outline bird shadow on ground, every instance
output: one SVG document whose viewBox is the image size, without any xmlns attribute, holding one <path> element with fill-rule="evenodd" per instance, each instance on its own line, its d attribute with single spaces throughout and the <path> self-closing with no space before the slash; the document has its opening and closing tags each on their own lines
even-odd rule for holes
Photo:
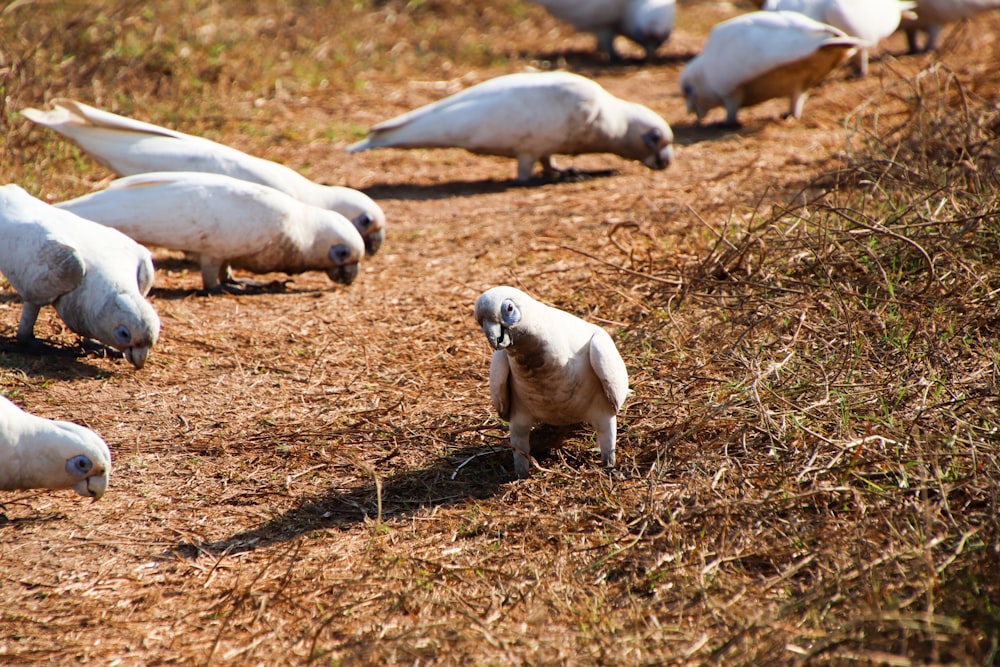
<svg viewBox="0 0 1000 667">
<path fill-rule="evenodd" d="M 674 135 L 674 145 L 687 146 L 703 142 L 719 141 L 739 137 L 748 137 L 758 133 L 764 129 L 765 124 L 755 122 L 749 125 L 731 126 L 720 121 L 700 124 L 693 122 L 688 122 L 670 125 Z"/>
<path fill-rule="evenodd" d="M 366 483 L 343 489 L 333 489 L 323 495 L 304 497 L 296 506 L 270 521 L 220 540 L 206 543 L 179 542 L 162 555 L 166 558 L 196 558 L 204 553 L 215 556 L 247 552 L 290 541 L 317 530 L 335 528 L 344 529 L 379 518 L 379 500 L 382 520 L 404 518 L 424 509 L 464 504 L 471 499 L 482 499 L 494 496 L 512 476 L 509 466 L 511 454 L 507 447 L 488 448 L 470 446 L 461 448 L 426 468 L 401 472 L 388 477 L 383 481 Z"/>
<path fill-rule="evenodd" d="M 0 368 L 19 371 L 30 377 L 40 376 L 53 379 L 68 380 L 83 378 L 102 378 L 108 375 L 107 370 L 80 361 L 87 358 L 118 357 L 130 369 L 121 352 L 95 341 L 82 341 L 75 345 L 68 346 L 39 339 L 27 344 L 21 343 L 12 338 L 0 337 Z"/>
<path fill-rule="evenodd" d="M 519 55 L 523 60 L 549 63 L 551 69 L 569 69 L 584 76 L 593 76 L 611 71 L 621 71 L 647 67 L 677 65 L 685 63 L 697 54 L 691 53 L 668 53 L 661 55 L 655 55 L 651 58 L 620 56 L 613 60 L 595 49 L 573 49 L 544 52 L 543 53 L 522 51 Z"/>
<path fill-rule="evenodd" d="M 363 188 L 363 192 L 374 199 L 418 200 L 422 201 L 452 198 L 458 196 L 472 196 L 505 192 L 509 190 L 570 182 L 580 182 L 593 179 L 611 177 L 619 172 L 613 169 L 591 170 L 565 169 L 563 173 L 554 177 L 534 177 L 526 182 L 520 182 L 514 179 L 503 180 L 453 181 L 435 184 L 410 184 L 376 183 Z"/>
</svg>

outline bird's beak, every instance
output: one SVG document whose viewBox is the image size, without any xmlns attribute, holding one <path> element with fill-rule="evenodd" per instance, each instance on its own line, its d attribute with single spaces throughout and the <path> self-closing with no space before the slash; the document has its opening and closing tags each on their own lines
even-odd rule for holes
<svg viewBox="0 0 1000 667">
<path fill-rule="evenodd" d="M 327 270 L 328 277 L 332 280 L 349 286 L 356 278 L 359 272 L 359 263 L 356 262 L 351 264 L 347 264 Z"/>
<path fill-rule="evenodd" d="M 79 495 L 92 498 L 95 502 L 103 496 L 107 488 L 108 482 L 108 476 L 106 472 L 101 472 L 78 482 L 73 487 L 74 491 Z"/>
<path fill-rule="evenodd" d="M 487 338 L 489 343 L 493 349 L 498 350 L 507 348 L 512 343 L 508 330 L 495 322 L 485 321 L 482 326 L 483 331 Z"/>
<path fill-rule="evenodd" d="M 133 366 L 137 370 L 144 367 L 149 351 L 149 347 L 128 347 L 123 352 L 125 357 Z"/>
<path fill-rule="evenodd" d="M 672 145 L 668 145 L 658 152 L 645 158 L 642 163 L 652 169 L 660 170 L 665 168 L 670 165 L 673 159 L 673 150 Z"/>
<path fill-rule="evenodd" d="M 383 229 L 377 229 L 370 232 L 368 235 L 363 237 L 367 255 L 371 256 L 377 253 L 381 246 L 384 240 L 385 233 Z"/>
</svg>

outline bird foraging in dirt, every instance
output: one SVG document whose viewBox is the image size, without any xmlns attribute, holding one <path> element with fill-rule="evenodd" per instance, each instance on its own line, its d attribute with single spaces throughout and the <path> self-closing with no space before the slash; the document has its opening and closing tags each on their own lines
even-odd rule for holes
<svg viewBox="0 0 1000 667">
<path fill-rule="evenodd" d="M 405 148 L 458 147 L 473 153 L 517 158 L 517 179 L 522 182 L 530 181 L 534 162 L 540 162 L 547 177 L 559 174 L 552 161 L 553 154 L 611 153 L 639 161 L 652 169 L 662 169 L 671 162 L 673 134 L 667 122 L 647 107 L 619 99 L 590 79 L 567 72 L 530 72 L 497 77 L 373 126 L 367 138 L 346 148 L 352 152 L 384 147 Z"/>
<path fill-rule="evenodd" d="M 673 28 L 676 5 L 675 0 L 531 0 L 546 9 L 552 16 L 568 22 L 580 31 L 594 33 L 599 47 L 612 61 L 619 58 L 613 44 L 615 36 L 620 34 L 643 47 L 647 58 L 652 58 L 660 46 L 668 39 Z"/>
<path fill-rule="evenodd" d="M 34 341 L 34 326 L 42 306 L 52 304 L 66 325 L 76 333 L 122 351 L 126 359 L 137 369 L 142 368 L 159 334 L 160 322 L 155 311 L 145 298 L 153 285 L 154 271 L 150 251 L 121 233 L 54 207 L 32 196 L 16 185 L 0 186 L 0 270 L 24 301 L 16 339 L 23 344 Z"/>
<path fill-rule="evenodd" d="M 965 19 L 969 19 L 982 12 L 1000 8 L 1000 0 L 916 0 L 915 17 L 904 17 L 902 27 L 906 34 L 910 54 L 936 50 L 940 36 L 945 25 Z M 923 46 L 918 45 L 918 32 L 927 33 Z"/>
<path fill-rule="evenodd" d="M 324 270 L 332 280 L 349 285 L 356 278 L 364 251 L 363 239 L 351 222 L 334 211 L 308 205 L 273 188 L 223 175 L 198 172 L 156 172 L 117 179 L 107 189 L 57 204 L 58 208 L 122 232 L 139 243 L 186 251 L 198 255 L 205 290 L 219 291 L 240 284 L 230 273 L 231 266 L 259 273 L 282 272 L 293 274 L 314 270 Z"/>
<path fill-rule="evenodd" d="M 322 185 L 281 164 L 246 154 L 229 146 L 104 111 L 73 100 L 54 99 L 51 112 L 26 107 L 21 113 L 33 122 L 48 127 L 71 141 L 96 160 L 121 176 L 162 171 L 204 172 L 221 174 L 269 186 L 308 204 L 334 211 L 350 219 L 364 239 L 368 255 L 377 252 L 384 239 L 386 222 L 384 213 L 377 203 L 360 191 L 348 187 Z"/>
<path fill-rule="evenodd" d="M 563 311 L 543 304 L 521 291 L 510 286 L 499 286 L 486 291 L 476 301 L 474 315 L 493 350 L 489 375 L 490 395 L 499 416 L 509 422 L 510 443 L 513 449 L 515 472 L 518 478 L 526 478 L 529 472 L 530 438 L 532 428 L 541 424 L 559 427 L 585 423 L 596 428 L 603 466 L 613 469 L 616 458 L 617 414 L 629 394 L 627 369 L 612 339 L 604 329 Z"/>
<path fill-rule="evenodd" d="M 28 413 L 4 397 L 0 396 L 0 490 L 50 489 L 55 490 L 72 488 L 77 494 L 99 500 L 106 491 L 111 468 L 111 455 L 108 446 L 103 439 L 90 429 L 67 421 L 51 420 Z"/>
<path fill-rule="evenodd" d="M 725 125 L 739 127 L 737 116 L 739 108 L 752 106 L 773 98 L 788 96 L 790 103 L 789 115 L 800 119 L 808 91 L 853 53 L 861 42 L 838 29 L 815 21 L 797 12 L 781 11 L 760 11 L 738 16 L 720 23 L 712 28 L 701 53 L 689 62 L 681 72 L 680 83 L 688 111 L 696 114 L 699 123 L 712 108 L 723 106 L 726 111 Z"/>
<path fill-rule="evenodd" d="M 896 31 L 904 15 L 911 16 L 916 3 L 910 1 L 892 0 L 757 0 L 757 4 L 764 10 L 773 11 L 785 10 L 799 12 L 817 21 L 836 27 L 848 35 L 860 39 L 861 43 L 855 56 L 858 73 L 862 77 L 867 75 L 868 69 L 869 50 Z"/>
</svg>

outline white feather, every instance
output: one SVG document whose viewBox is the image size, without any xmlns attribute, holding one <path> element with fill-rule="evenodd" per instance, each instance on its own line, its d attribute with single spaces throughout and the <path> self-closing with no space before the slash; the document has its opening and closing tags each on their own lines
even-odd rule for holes
<svg viewBox="0 0 1000 667">
<path fill-rule="evenodd" d="M 913 9 L 915 5 L 913 1 L 887 0 L 766 0 L 761 8 L 771 11 L 785 10 L 799 12 L 817 21 L 836 27 L 848 35 L 859 38 L 858 68 L 862 76 L 867 74 L 868 51 L 897 30 L 904 12 Z"/>
<path fill-rule="evenodd" d="M 313 270 L 326 270 L 332 279 L 350 284 L 357 275 L 359 262 L 364 254 L 364 241 L 354 226 L 343 216 L 333 211 L 308 205 L 273 188 L 223 175 L 198 172 L 156 172 L 123 178 L 113 182 L 107 189 L 57 204 L 58 208 L 117 230 L 140 243 L 199 254 L 205 290 L 218 288 L 220 276 L 231 266 L 262 273 L 278 271 L 292 274 Z"/>
<path fill-rule="evenodd" d="M 337 212 L 351 220 L 365 239 L 370 253 L 376 252 L 384 237 L 385 215 L 381 208 L 364 193 L 347 187 L 322 185 L 306 178 L 294 170 L 281 164 L 246 154 L 229 146 L 104 111 L 73 100 L 55 99 L 51 112 L 26 107 L 21 113 L 34 122 L 50 128 L 71 141 L 96 160 L 121 176 L 163 171 L 204 172 L 222 174 L 272 187 L 306 203 Z"/>
<path fill-rule="evenodd" d="M 0 186 L 0 270 L 25 301 L 17 338 L 22 341 L 31 340 L 39 309 L 51 303 L 71 331 L 121 350 L 135 368 L 141 368 L 159 333 L 160 319 L 145 298 L 151 288 L 154 275 L 150 252 L 119 232 L 83 219 L 69 212 L 60 210 L 33 197 L 16 185 Z"/>
<path fill-rule="evenodd" d="M 106 491 L 111 469 L 111 453 L 105 441 L 92 430 L 70 422 L 46 419 L 26 412 L 4 397 L 0 397 L 0 490 L 41 489 L 74 489 L 78 494 L 98 500 Z"/>
<path fill-rule="evenodd" d="M 629 394 L 627 369 L 610 336 L 601 328 L 563 311 L 540 303 L 523 292 L 507 285 L 486 290 L 476 301 L 474 316 L 490 342 L 496 349 L 492 357 L 490 371 L 490 393 L 495 408 L 501 417 L 509 421 L 517 476 L 526 478 L 528 471 L 529 439 L 531 428 L 537 425 L 567 426 L 583 422 L 596 428 L 604 466 L 613 467 L 615 462 L 616 415 Z M 508 302 L 514 304 L 521 318 L 515 324 L 505 325 L 501 310 Z"/>
<path fill-rule="evenodd" d="M 681 72 L 680 83 L 689 111 L 696 113 L 700 121 L 713 107 L 725 106 L 728 123 L 735 124 L 738 109 L 775 97 L 788 96 L 790 100 L 790 114 L 799 117 L 807 91 L 847 57 L 860 42 L 837 29 L 811 19 L 797 12 L 779 11 L 760 11 L 738 16 L 718 24 L 711 30 L 701 53 L 687 64 Z"/>
<path fill-rule="evenodd" d="M 929 51 L 937 48 L 941 32 L 946 24 L 972 18 L 979 13 L 1000 8 L 1000 0 L 916 0 L 915 17 L 904 17 L 902 27 L 906 31 L 910 52 Z M 926 40 L 923 46 L 919 47 L 917 41 L 917 32 L 926 32 Z"/>
<path fill-rule="evenodd" d="M 459 147 L 474 153 L 518 158 L 518 180 L 529 180 L 534 162 L 539 161 L 549 172 L 552 155 L 606 152 L 641 161 L 651 168 L 664 168 L 672 158 L 672 131 L 662 118 L 646 107 L 619 99 L 590 79 L 566 72 L 543 73 L 520 73 L 493 78 L 448 97 L 375 125 L 367 138 L 348 147 L 350 152 L 383 147 L 412 148 Z"/>
<path fill-rule="evenodd" d="M 673 28 L 676 0 L 532 0 L 537 4 L 541 5 L 553 16 L 572 24 L 577 30 L 594 33 L 597 38 L 599 48 L 611 58 L 617 58 L 613 45 L 615 35 L 620 34 L 644 47 L 647 57 L 652 57 L 659 46 L 666 42 Z"/>
</svg>

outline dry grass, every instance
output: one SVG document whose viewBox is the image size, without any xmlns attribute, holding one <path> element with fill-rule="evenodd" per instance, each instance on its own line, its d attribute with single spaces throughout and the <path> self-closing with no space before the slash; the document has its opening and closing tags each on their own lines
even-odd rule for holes
<svg viewBox="0 0 1000 667">
<path fill-rule="evenodd" d="M 954 28 L 939 60 L 883 57 L 864 82 L 836 76 L 812 97 L 802 123 L 775 121 L 781 103 L 752 110 L 738 135 L 693 128 L 674 92 L 678 71 L 711 22 L 736 10 L 722 3 L 683 3 L 677 33 L 656 63 L 610 67 L 588 53 L 593 45 L 528 4 L 467 2 L 171 3 L 27 3 L 0 16 L 1 169 L 33 193 L 56 200 L 100 186 L 110 175 L 15 112 L 55 96 L 75 97 L 289 163 L 318 180 L 361 187 L 384 203 L 390 238 L 351 288 L 334 288 L 321 276 L 301 275 L 284 294 L 199 298 L 197 271 L 177 254 L 158 251 L 155 301 L 164 334 L 144 371 L 84 352 L 51 312 L 39 323 L 55 354 L 0 353 L 3 392 L 36 413 L 87 423 L 111 442 L 116 462 L 110 491 L 101 503 L 84 505 L 68 494 L 18 493 L 3 497 L 0 653 L 3 663 L 196 664 L 992 664 L 1000 636 L 998 317 L 1000 229 L 998 43 L 989 29 Z M 383 152 L 347 157 L 339 149 L 371 123 L 469 83 L 529 65 L 569 66 L 663 113 L 678 132 L 678 165 L 665 175 L 599 156 L 573 162 L 615 174 L 530 189 L 511 187 L 512 163 L 448 151 Z M 471 320 L 471 304 L 482 288 L 507 281 L 609 327 L 627 360 L 635 394 L 625 408 L 619 440 L 621 480 L 602 475 L 591 436 L 586 432 L 541 462 L 529 481 L 513 482 L 505 432 L 487 404 L 487 349 Z M 0 297 L 4 342 L 12 337 L 19 301 L 6 288 Z"/>
</svg>

